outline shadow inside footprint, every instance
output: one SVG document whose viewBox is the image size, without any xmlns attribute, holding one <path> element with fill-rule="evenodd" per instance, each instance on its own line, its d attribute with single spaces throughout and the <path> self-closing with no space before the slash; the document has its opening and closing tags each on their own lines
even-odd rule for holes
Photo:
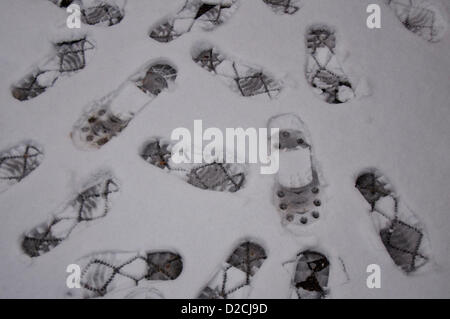
<svg viewBox="0 0 450 319">
<path fill-rule="evenodd" d="M 75 1 L 76 0 L 48 0 L 51 2 L 60 7 L 66 8 L 67 7 Z"/>
<path fill-rule="evenodd" d="M 276 176 L 274 191 L 274 202 L 281 217 L 282 224 L 293 230 L 312 225 L 325 215 L 326 184 L 322 180 L 319 165 L 315 157 L 312 139 L 305 124 L 297 115 L 290 113 L 273 116 L 268 122 L 268 130 L 279 129 L 278 138 L 271 135 L 269 141 L 272 146 L 279 149 L 279 169 Z"/>
</svg>

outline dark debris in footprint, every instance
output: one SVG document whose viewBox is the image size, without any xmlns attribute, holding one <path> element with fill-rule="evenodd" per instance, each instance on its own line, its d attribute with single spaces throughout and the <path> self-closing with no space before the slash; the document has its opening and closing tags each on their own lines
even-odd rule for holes
<svg viewBox="0 0 450 319">
<path fill-rule="evenodd" d="M 322 213 L 322 199 L 325 187 L 321 183 L 314 159 L 310 164 L 311 174 L 311 180 L 307 183 L 302 183 L 300 187 L 291 187 L 286 184 L 284 185 L 277 180 L 274 191 L 274 202 L 281 214 L 283 221 L 283 225 L 286 222 L 291 224 L 304 226 L 311 225 L 321 217 Z M 273 121 L 277 121 L 277 118 L 281 119 L 287 116 L 292 117 L 291 120 L 297 122 L 296 127 L 292 126 L 288 129 L 284 128 L 278 124 L 275 126 L 280 128 L 277 148 L 284 152 L 293 152 L 307 150 L 312 160 L 312 147 L 311 142 L 305 133 L 306 127 L 302 127 L 301 120 L 296 116 L 284 114 L 273 118 L 269 122 L 269 127 L 274 127 Z"/>
</svg>

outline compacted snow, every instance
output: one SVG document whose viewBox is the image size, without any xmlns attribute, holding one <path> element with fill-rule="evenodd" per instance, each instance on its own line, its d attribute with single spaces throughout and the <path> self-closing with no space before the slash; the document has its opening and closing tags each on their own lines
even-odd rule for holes
<svg viewBox="0 0 450 319">
<path fill-rule="evenodd" d="M 255 241 L 264 248 L 267 258 L 254 276 L 248 293 L 250 298 L 287 298 L 291 296 L 292 266 L 298 253 L 310 249 L 326 255 L 330 261 L 329 298 L 446 298 L 450 297 L 450 109 L 450 31 L 438 42 L 429 42 L 405 28 L 384 0 L 301 0 L 298 11 L 291 15 L 275 11 L 261 0 L 240 0 L 236 11 L 214 30 L 206 31 L 200 26 L 167 43 L 148 37 L 151 30 L 182 7 L 184 0 L 127 0 L 124 19 L 114 26 L 83 25 L 78 33 L 86 33 L 96 46 L 86 66 L 77 73 L 60 78 L 46 92 L 26 101 L 18 101 L 11 93 L 11 88 L 52 51 L 51 42 L 69 32 L 65 25 L 68 13 L 47 0 L 3 0 L 0 4 L 0 150 L 6 150 L 23 141 L 34 141 L 45 155 L 40 165 L 19 183 L 10 186 L 0 196 L 0 298 L 67 298 L 66 267 L 82 257 L 101 252 L 121 252 L 172 251 L 182 256 L 183 268 L 178 278 L 168 281 L 139 281 L 144 296 L 172 298 L 193 298 L 199 294 L 242 240 Z M 285 113 L 295 113 L 307 126 L 323 186 L 326 190 L 320 219 L 312 226 L 292 232 L 284 226 L 274 201 L 275 175 L 260 175 L 258 165 L 249 165 L 245 185 L 239 192 L 218 192 L 200 189 L 142 159 L 140 151 L 154 137 L 168 138 L 174 128 L 183 127 L 193 130 L 194 120 L 202 119 L 204 128 L 267 128 L 269 118 Z M 93 102 L 100 99 L 119 87 L 149 61 L 166 61 L 178 71 L 175 82 L 139 111 L 120 134 L 97 150 L 85 151 L 75 147 L 70 135 L 76 122 Z M 395 265 L 382 243 L 369 215 L 370 207 L 355 187 L 356 177 L 367 168 L 376 168 L 387 176 L 402 204 L 415 212 L 426 232 L 432 259 L 426 266 L 408 275 Z M 61 211 L 99 170 L 114 174 L 120 189 L 106 217 L 77 226 L 66 240 L 41 256 L 30 258 L 22 249 L 23 235 Z M 211 43 L 229 58 L 250 67 L 259 68 L 281 83 L 282 88 L 276 96 L 243 96 L 219 76 L 206 72 L 192 58 L 201 43 Z M 333 58 L 350 83 L 339 87 L 340 103 L 327 103 L 319 88 L 311 88 L 304 70 L 311 57 L 304 37 L 312 25 L 328 24 L 336 34 Z M 368 29 L 366 8 L 372 2 L 381 6 L 381 29 Z M 381 289 L 369 289 L 366 283 L 370 263 L 381 266 Z M 448 20 L 450 3 L 436 0 L 444 17 Z M 129 109 L 140 105 L 142 99 L 129 94 Z"/>
</svg>

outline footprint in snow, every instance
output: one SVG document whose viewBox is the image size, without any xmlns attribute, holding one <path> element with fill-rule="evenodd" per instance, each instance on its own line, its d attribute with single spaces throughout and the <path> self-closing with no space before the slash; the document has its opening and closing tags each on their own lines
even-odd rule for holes
<svg viewBox="0 0 450 319">
<path fill-rule="evenodd" d="M 29 100 L 47 91 L 47 89 L 53 86 L 58 79 L 71 76 L 85 68 L 92 57 L 95 47 L 94 42 L 85 34 L 74 34 L 66 39 L 53 43 L 53 52 L 36 64 L 28 74 L 11 87 L 11 92 L 13 97 L 21 101 Z"/>
<path fill-rule="evenodd" d="M 72 4 L 79 4 L 81 11 L 81 21 L 86 24 L 91 25 L 97 25 L 112 26 L 119 23 L 123 19 L 125 14 L 124 9 L 126 1 L 124 0 L 48 0 L 60 7 L 66 8 Z"/>
<path fill-rule="evenodd" d="M 119 186 L 117 180 L 108 172 L 101 172 L 93 176 L 91 180 L 82 187 L 80 192 L 76 194 L 62 206 L 60 210 L 50 215 L 48 220 L 38 225 L 24 234 L 22 241 L 22 249 L 24 253 L 31 257 L 38 257 L 50 251 L 69 238 L 73 231 L 77 231 L 87 224 L 91 224 L 98 220 L 107 216 L 110 212 L 114 200 L 117 196 L 119 192 Z"/>
<path fill-rule="evenodd" d="M 435 4 L 427 0 L 385 0 L 387 4 L 394 12 L 397 17 L 407 29 L 430 42 L 438 42 L 442 39 L 446 32 L 448 27 L 448 22 L 442 9 L 441 9 Z"/>
<path fill-rule="evenodd" d="M 148 63 L 141 67 L 137 72 L 132 75 L 117 89 L 97 101 L 95 101 L 84 111 L 79 119 L 75 124 L 71 133 L 72 140 L 76 147 L 83 150 L 95 150 L 100 148 L 122 132 L 127 126 L 133 118 L 137 115 L 162 92 L 167 90 L 174 85 L 177 74 L 176 68 L 166 61 L 161 60 L 157 60 Z"/>
<path fill-rule="evenodd" d="M 38 167 L 42 162 L 44 158 L 44 153 L 41 147 L 32 141 L 28 141 L 20 143 L 0 152 L 0 193 L 4 192 L 11 187 L 11 186 L 20 182 Z"/>
<path fill-rule="evenodd" d="M 195 31 L 199 30 L 206 31 L 211 31 L 228 21 L 237 9 L 238 7 L 238 0 L 223 0 L 213 3 L 209 3 L 208 1 L 196 0 L 186 0 L 184 6 L 176 13 L 170 15 L 151 28 L 149 36 L 156 41 L 165 43 L 170 42 L 191 31 Z"/>
<path fill-rule="evenodd" d="M 262 266 L 267 257 L 264 248 L 254 241 L 244 241 L 237 246 L 223 264 L 219 266 L 219 270 L 213 275 L 211 280 L 207 284 L 196 297 L 200 299 L 247 299 L 252 289 L 252 283 L 258 271 Z"/>
<path fill-rule="evenodd" d="M 282 224 L 295 233 L 299 232 L 303 232 L 326 215 L 325 210 L 326 198 L 325 194 L 326 186 L 319 170 L 319 166 L 315 158 L 313 146 L 311 138 L 306 126 L 299 117 L 294 114 L 280 114 L 269 119 L 268 126 L 269 132 L 273 128 L 277 128 L 280 130 L 278 136 L 271 136 L 269 139 L 272 149 L 279 149 L 279 170 L 276 176 L 274 191 L 274 202 L 281 217 Z"/>
<path fill-rule="evenodd" d="M 282 81 L 275 78 L 268 72 L 257 66 L 252 66 L 233 57 L 226 55 L 219 49 L 211 44 L 205 42 L 196 44 L 191 52 L 193 61 L 207 71 L 216 76 L 235 92 L 245 97 L 250 97 L 260 95 L 266 96 L 270 99 L 275 98 L 281 91 L 283 87 Z"/>
<path fill-rule="evenodd" d="M 399 198 L 395 193 L 393 186 L 385 176 L 377 169 L 372 168 L 363 171 L 357 178 L 355 186 L 370 206 L 370 216 L 372 220 L 375 232 L 380 236 L 381 241 L 394 263 L 406 273 L 412 273 L 430 264 L 430 244 L 422 224 L 416 216 L 414 212 L 407 207 Z"/>
<path fill-rule="evenodd" d="M 301 2 L 298 0 L 263 0 L 263 2 L 271 8 L 275 13 L 280 14 L 287 14 L 291 15 L 296 13 L 300 8 L 299 3 Z"/>
<path fill-rule="evenodd" d="M 199 164 L 192 164 L 176 163 L 173 159 L 174 151 L 172 143 L 157 138 L 148 141 L 144 146 L 140 154 L 143 159 L 147 162 L 162 169 L 166 170 L 172 174 L 177 175 L 188 183 L 198 188 L 207 190 L 233 192 L 237 192 L 244 186 L 246 177 L 246 168 L 245 164 L 225 163 L 223 158 L 219 155 L 205 163 Z"/>
<path fill-rule="evenodd" d="M 92 298 L 113 296 L 116 294 L 121 294 L 125 291 L 129 292 L 124 298 L 137 299 L 159 299 L 163 296 L 156 290 L 149 290 L 133 289 L 142 281 L 161 281 L 174 280 L 179 277 L 183 269 L 183 262 L 182 258 L 178 253 L 170 251 L 121 252 L 119 251 L 106 251 L 108 252 L 95 253 L 78 259 L 75 263 L 81 267 L 80 289 L 70 289 L 67 294 L 72 297 L 87 298 Z"/>
</svg>

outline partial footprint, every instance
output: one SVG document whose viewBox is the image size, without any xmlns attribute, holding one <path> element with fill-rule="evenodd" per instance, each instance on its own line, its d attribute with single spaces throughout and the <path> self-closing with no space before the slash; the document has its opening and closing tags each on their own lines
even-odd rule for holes
<svg viewBox="0 0 450 319">
<path fill-rule="evenodd" d="M 188 32 L 197 30 L 212 31 L 222 24 L 228 21 L 237 9 L 238 5 L 238 0 L 200 1 L 202 0 L 186 0 L 185 4 L 177 13 L 166 18 L 151 29 L 149 36 L 153 39 L 159 42 L 170 42 Z"/>
<path fill-rule="evenodd" d="M 141 280 L 158 281 L 175 280 L 181 274 L 183 267 L 182 257 L 177 253 L 169 251 L 151 251 L 142 253 L 136 252 L 119 252 L 112 251 L 89 255 L 78 260 L 74 263 L 80 266 L 81 270 L 80 288 L 74 288 L 67 292 L 72 297 L 91 298 L 102 297 L 108 294 L 115 293 L 119 290 L 137 286 Z M 130 298 L 137 297 L 136 294 L 128 294 Z M 145 295 L 138 293 L 142 297 Z"/>
<path fill-rule="evenodd" d="M 264 248 L 255 242 L 245 241 L 235 248 L 233 252 L 221 266 L 219 270 L 200 293 L 198 299 L 244 299 L 248 297 L 252 289 L 252 280 L 264 262 L 267 257 Z"/>
<path fill-rule="evenodd" d="M 42 148 L 32 141 L 20 143 L 6 150 L 0 151 L 0 193 L 4 192 L 13 185 L 20 182 L 40 165 L 44 158 L 44 154 Z"/>
<path fill-rule="evenodd" d="M 355 97 L 355 92 L 352 84 L 345 73 L 336 54 L 336 39 L 335 32 L 331 27 L 324 25 L 314 25 L 307 30 L 306 37 L 307 56 L 306 71 L 306 78 L 308 82 L 322 99 L 328 103 L 335 104 L 344 103 L 351 100 Z"/>
<path fill-rule="evenodd" d="M 330 272 L 330 263 L 327 257 L 318 252 L 312 251 L 305 251 L 298 254 L 296 258 L 292 263 L 293 269 L 292 268 L 293 277 L 291 283 L 291 299 L 324 299 L 328 293 L 328 284 Z"/>
<path fill-rule="evenodd" d="M 93 54 L 95 46 L 92 40 L 91 41 L 86 34 L 74 35 L 70 38 L 54 43 L 54 52 L 36 65 L 31 72 L 11 87 L 12 96 L 21 101 L 28 100 L 33 98 L 45 92 L 48 88 L 52 87 L 59 78 L 70 76 L 85 68 Z"/>
<path fill-rule="evenodd" d="M 370 215 L 372 219 L 375 230 L 380 236 L 382 242 L 395 264 L 401 268 L 404 272 L 411 273 L 424 266 L 429 262 L 430 248 L 428 240 L 422 225 L 413 212 L 401 202 L 395 193 L 392 186 L 384 175 L 376 169 L 368 169 L 360 174 L 356 181 L 356 187 L 370 205 Z"/>
<path fill-rule="evenodd" d="M 74 144 L 79 148 L 85 150 L 93 150 L 98 149 L 120 133 L 125 129 L 131 120 L 155 98 L 162 92 L 168 89 L 173 85 L 177 75 L 177 70 L 167 62 L 161 61 L 149 63 L 140 68 L 140 70 L 127 79 L 119 88 L 97 101 L 94 101 L 82 115 L 73 128 L 71 135 Z"/>
<path fill-rule="evenodd" d="M 220 156 L 209 161 L 203 164 L 178 164 L 173 161 L 173 146 L 170 142 L 155 138 L 147 142 L 144 146 L 141 152 L 141 156 L 145 161 L 162 169 L 168 170 L 171 173 L 177 175 L 188 183 L 201 189 L 218 191 L 237 192 L 244 186 L 246 175 L 246 169 L 244 164 L 233 164 L 224 163 L 224 159 Z"/>
<path fill-rule="evenodd" d="M 91 25 L 98 25 L 111 26 L 119 23 L 124 17 L 124 8 L 127 0 L 49 0 L 58 6 L 65 8 L 72 4 L 79 4 L 81 11 L 81 22 Z"/>
<path fill-rule="evenodd" d="M 444 13 L 433 3 L 427 0 L 385 0 L 386 2 L 406 28 L 426 40 L 432 42 L 437 42 L 441 40 L 447 31 L 448 23 Z"/>
<path fill-rule="evenodd" d="M 133 290 L 125 296 L 125 299 L 165 299 L 163 294 L 158 290 L 154 288 L 136 288 Z"/>
<path fill-rule="evenodd" d="M 269 141 L 273 148 L 279 148 L 279 156 L 280 162 L 274 190 L 274 200 L 282 219 L 282 224 L 293 230 L 302 230 L 298 226 L 305 226 L 312 225 L 322 217 L 326 186 L 321 180 L 319 172 L 319 168 L 314 155 L 311 138 L 306 126 L 299 117 L 293 114 L 283 114 L 271 118 L 268 123 L 268 129 L 279 128 L 279 137 L 272 136 Z"/>
<path fill-rule="evenodd" d="M 192 51 L 193 61 L 209 72 L 217 76 L 230 88 L 245 97 L 249 97 L 262 94 L 271 99 L 277 96 L 282 91 L 282 82 L 276 79 L 267 72 L 257 66 L 250 66 L 222 53 L 219 49 L 211 44 L 205 43 L 198 43 Z"/>
<path fill-rule="evenodd" d="M 48 0 L 51 2 L 60 7 L 64 7 L 65 8 L 67 7 L 75 1 L 76 0 Z"/>
<path fill-rule="evenodd" d="M 38 257 L 50 251 L 69 237 L 73 230 L 82 224 L 87 224 L 104 217 L 109 213 L 114 199 L 117 195 L 119 191 L 119 186 L 115 178 L 109 173 L 103 173 L 98 174 L 83 187 L 82 190 L 63 206 L 61 210 L 52 215 L 47 221 L 37 226 L 25 234 L 22 243 L 22 249 L 29 257 Z"/>
<path fill-rule="evenodd" d="M 125 288 L 121 289 L 121 288 L 116 289 L 99 298 L 108 299 L 165 299 L 165 296 L 157 289 L 153 287 L 145 285 L 140 285 L 136 286 L 132 286 L 131 288 Z M 68 295 L 76 295 L 76 293 L 71 293 L 69 290 Z"/>
<path fill-rule="evenodd" d="M 300 8 L 299 3 L 301 2 L 298 0 L 263 0 L 264 3 L 271 7 L 271 9 L 275 12 L 279 14 L 289 14 L 291 15 L 296 13 Z"/>
</svg>

